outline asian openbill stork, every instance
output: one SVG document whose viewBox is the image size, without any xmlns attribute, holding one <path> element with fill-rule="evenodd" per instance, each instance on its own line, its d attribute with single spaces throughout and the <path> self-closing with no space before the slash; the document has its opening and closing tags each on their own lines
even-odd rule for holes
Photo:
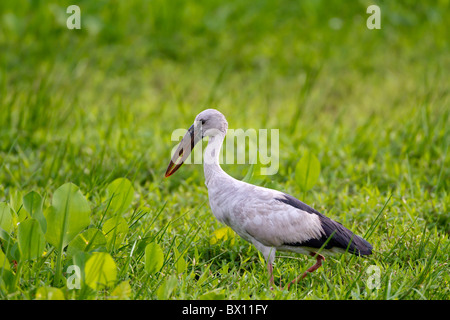
<svg viewBox="0 0 450 320">
<path fill-rule="evenodd" d="M 204 137 L 210 137 L 203 157 L 205 181 L 208 190 L 210 206 L 213 214 L 221 222 L 229 226 L 241 237 L 254 245 L 263 255 L 267 262 L 271 285 L 274 285 L 273 274 L 273 263 L 276 251 L 288 251 L 310 255 L 316 258 L 316 263 L 305 272 L 288 284 L 288 289 L 291 284 L 295 283 L 320 267 L 325 258 L 322 254 L 328 254 L 348 252 L 359 256 L 370 255 L 372 251 L 372 245 L 343 226 L 329 218 L 292 196 L 288 194 L 275 190 L 253 185 L 233 178 L 223 171 L 219 164 L 219 155 L 227 130 L 228 124 L 224 115 L 215 109 L 207 109 L 198 114 L 193 124 L 189 129 L 178 146 L 164 175 L 168 177 L 178 170 L 189 155 L 196 144 Z"/>
</svg>

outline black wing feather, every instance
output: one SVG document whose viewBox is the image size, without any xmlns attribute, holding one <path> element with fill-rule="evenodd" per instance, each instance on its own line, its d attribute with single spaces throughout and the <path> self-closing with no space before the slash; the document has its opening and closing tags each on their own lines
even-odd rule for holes
<svg viewBox="0 0 450 320">
<path fill-rule="evenodd" d="M 306 241 L 293 243 L 286 243 L 283 245 L 319 248 L 323 247 L 326 249 L 330 249 L 335 247 L 343 249 L 355 255 L 370 255 L 373 248 L 371 244 L 362 238 L 356 235 L 339 223 L 327 217 L 316 210 L 290 195 L 284 193 L 284 198 L 275 198 L 277 200 L 299 209 L 308 213 L 318 215 L 325 234 L 322 234 L 321 238 L 313 238 Z"/>
</svg>

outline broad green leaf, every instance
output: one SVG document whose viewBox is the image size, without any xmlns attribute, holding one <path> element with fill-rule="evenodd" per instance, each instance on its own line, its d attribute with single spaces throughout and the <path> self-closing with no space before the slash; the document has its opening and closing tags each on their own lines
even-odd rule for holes
<svg viewBox="0 0 450 320">
<path fill-rule="evenodd" d="M 35 299 L 38 300 L 65 300 L 63 292 L 58 288 L 51 287 L 45 286 L 47 287 L 41 287 L 37 290 Z"/>
<path fill-rule="evenodd" d="M 45 247 L 45 238 L 38 221 L 32 218 L 21 222 L 18 227 L 18 242 L 22 260 L 31 260 L 35 259 L 39 257 L 43 254 Z"/>
<path fill-rule="evenodd" d="M 230 244 L 234 244 L 235 238 L 235 234 L 233 230 L 229 227 L 225 227 L 217 229 L 213 232 L 213 233 L 210 239 L 210 243 L 211 245 L 215 244 L 219 241 L 224 241 L 230 239 Z"/>
<path fill-rule="evenodd" d="M 107 193 L 109 205 L 108 211 L 112 212 L 114 214 L 121 214 L 125 212 L 131 204 L 134 196 L 134 189 L 131 183 L 128 179 L 124 178 L 118 178 L 109 184 L 107 188 Z"/>
<path fill-rule="evenodd" d="M 201 300 L 224 300 L 225 298 L 225 289 L 215 289 L 199 296 L 198 299 Z"/>
<path fill-rule="evenodd" d="M 12 245 L 13 243 L 13 239 L 12 241 L 11 237 L 8 232 L 7 233 L 4 229 L 0 227 L 0 239 L 4 240 L 6 245 L 7 244 Z"/>
<path fill-rule="evenodd" d="M 130 299 L 131 291 L 131 287 L 129 283 L 129 281 L 123 281 L 113 290 L 111 294 L 110 299 L 117 300 L 128 300 Z"/>
<path fill-rule="evenodd" d="M 1 249 L 0 250 L 0 269 L 4 268 L 2 269 L 10 270 L 10 264 L 7 258 Z M 1 274 L 1 270 L 0 272 Z"/>
<path fill-rule="evenodd" d="M 82 251 L 78 251 L 77 253 L 73 255 L 72 259 L 73 263 L 73 265 L 78 266 L 81 272 L 81 279 L 82 283 L 85 283 L 85 266 L 87 261 L 92 255 L 92 253 L 87 253 Z M 67 268 L 66 270 L 66 274 L 68 272 Z"/>
<path fill-rule="evenodd" d="M 18 242 L 16 242 L 12 244 L 9 252 L 9 256 L 8 257 L 10 261 L 14 260 L 19 261 L 21 260 L 21 255 Z"/>
<path fill-rule="evenodd" d="M 105 236 L 101 230 L 94 228 L 90 228 L 77 235 L 69 244 L 67 250 L 67 255 L 70 257 L 81 251 L 84 252 L 88 252 L 102 247 L 106 247 L 106 240 Z"/>
<path fill-rule="evenodd" d="M 300 160 L 296 165 L 295 174 L 295 179 L 302 191 L 308 191 L 314 186 L 318 179 L 320 174 L 320 163 L 316 156 L 310 152 L 307 152 Z"/>
<path fill-rule="evenodd" d="M 180 255 L 180 254 L 176 247 L 174 247 L 174 250 L 175 266 L 177 274 L 183 273 L 186 269 L 187 268 L 187 264 L 185 260 L 183 255 Z"/>
<path fill-rule="evenodd" d="M 117 247 L 121 245 L 127 234 L 129 229 L 127 223 L 125 219 L 119 216 L 116 216 L 106 220 L 102 228 L 106 238 L 107 243 L 106 245 L 108 251 L 114 251 Z"/>
<path fill-rule="evenodd" d="M 15 277 L 14 273 L 10 270 L 6 269 L 0 269 L 0 292 L 10 292 L 10 293 L 14 292 L 18 289 L 16 288 L 15 287 Z"/>
<path fill-rule="evenodd" d="M 211 276 L 210 268 L 211 264 L 207 266 L 207 267 L 203 272 L 201 276 L 199 277 L 197 281 L 197 285 L 200 285 L 205 281 Z"/>
<path fill-rule="evenodd" d="M 13 217 L 11 213 L 11 209 L 9 205 L 8 204 L 4 202 L 0 202 L 0 228 L 1 228 L 8 233 L 10 233 L 13 229 Z"/>
<path fill-rule="evenodd" d="M 30 215 L 33 219 L 34 218 L 39 221 L 42 230 L 45 234 L 47 227 L 47 223 L 42 209 L 43 207 L 43 200 L 41 196 L 36 192 L 32 191 L 23 197 L 23 205 L 25 209 Z"/>
<path fill-rule="evenodd" d="M 159 300 L 165 300 L 169 299 L 173 291 L 176 287 L 178 282 L 177 278 L 175 275 L 171 275 L 168 279 L 165 280 L 157 290 L 157 296 Z"/>
<path fill-rule="evenodd" d="M 14 218 L 16 219 L 16 223 L 24 220 L 27 218 L 27 214 L 25 210 L 22 210 L 23 206 L 23 196 L 21 191 L 17 189 L 12 189 L 10 192 L 10 206 L 13 210 L 16 216 Z"/>
<path fill-rule="evenodd" d="M 145 269 L 148 273 L 153 274 L 159 271 L 163 265 L 164 259 L 164 254 L 160 246 L 156 242 L 152 242 L 147 245 L 145 249 Z"/>
<path fill-rule="evenodd" d="M 77 186 L 71 183 L 66 183 L 55 191 L 52 201 L 52 205 L 46 215 L 47 225 L 47 231 L 45 235 L 47 241 L 58 249 L 63 248 L 80 232 L 90 224 L 90 205 Z"/>
<path fill-rule="evenodd" d="M 146 237 L 141 239 L 140 239 L 137 244 L 135 250 L 135 254 L 138 255 L 139 255 L 145 252 L 145 249 L 147 245 L 153 241 L 154 240 L 148 237 Z"/>
<path fill-rule="evenodd" d="M 90 258 L 86 261 L 85 268 L 85 281 L 88 286 L 95 290 L 96 290 L 112 285 L 116 281 L 117 273 L 116 265 L 113 259 L 110 254 L 102 252 L 94 252 Z"/>
</svg>

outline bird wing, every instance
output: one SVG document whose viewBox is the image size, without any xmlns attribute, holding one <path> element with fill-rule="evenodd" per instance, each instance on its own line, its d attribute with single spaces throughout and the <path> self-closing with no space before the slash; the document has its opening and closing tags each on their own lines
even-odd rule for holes
<svg viewBox="0 0 450 320">
<path fill-rule="evenodd" d="M 292 196 L 275 190 L 255 186 L 247 195 L 246 199 L 242 204 L 241 211 L 244 218 L 242 226 L 246 232 L 258 241 L 267 246 L 281 247 L 280 246 L 321 248 L 323 245 L 325 249 L 339 248 L 355 254 L 371 254 L 372 247 L 367 241 L 356 235 L 339 223 L 329 218 Z"/>
<path fill-rule="evenodd" d="M 304 242 L 310 239 L 320 238 L 324 232 L 320 222 L 319 216 L 311 214 L 304 210 L 289 205 L 280 200 L 285 194 L 275 190 L 259 187 L 249 184 L 244 184 L 239 188 L 240 193 L 235 195 L 232 201 L 230 216 L 228 223 L 237 233 L 248 240 L 247 234 L 264 245 L 278 247 L 286 243 L 296 243 Z"/>
</svg>

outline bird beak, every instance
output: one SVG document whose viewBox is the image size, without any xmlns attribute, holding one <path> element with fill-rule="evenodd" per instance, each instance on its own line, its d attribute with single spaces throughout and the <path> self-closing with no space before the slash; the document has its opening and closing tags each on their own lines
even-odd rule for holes
<svg viewBox="0 0 450 320">
<path fill-rule="evenodd" d="M 197 127 L 195 122 L 189 129 L 181 141 L 172 157 L 168 167 L 165 174 L 165 177 L 168 177 L 177 171 L 188 157 L 196 144 L 202 139 L 201 129 L 201 125 Z"/>
</svg>

